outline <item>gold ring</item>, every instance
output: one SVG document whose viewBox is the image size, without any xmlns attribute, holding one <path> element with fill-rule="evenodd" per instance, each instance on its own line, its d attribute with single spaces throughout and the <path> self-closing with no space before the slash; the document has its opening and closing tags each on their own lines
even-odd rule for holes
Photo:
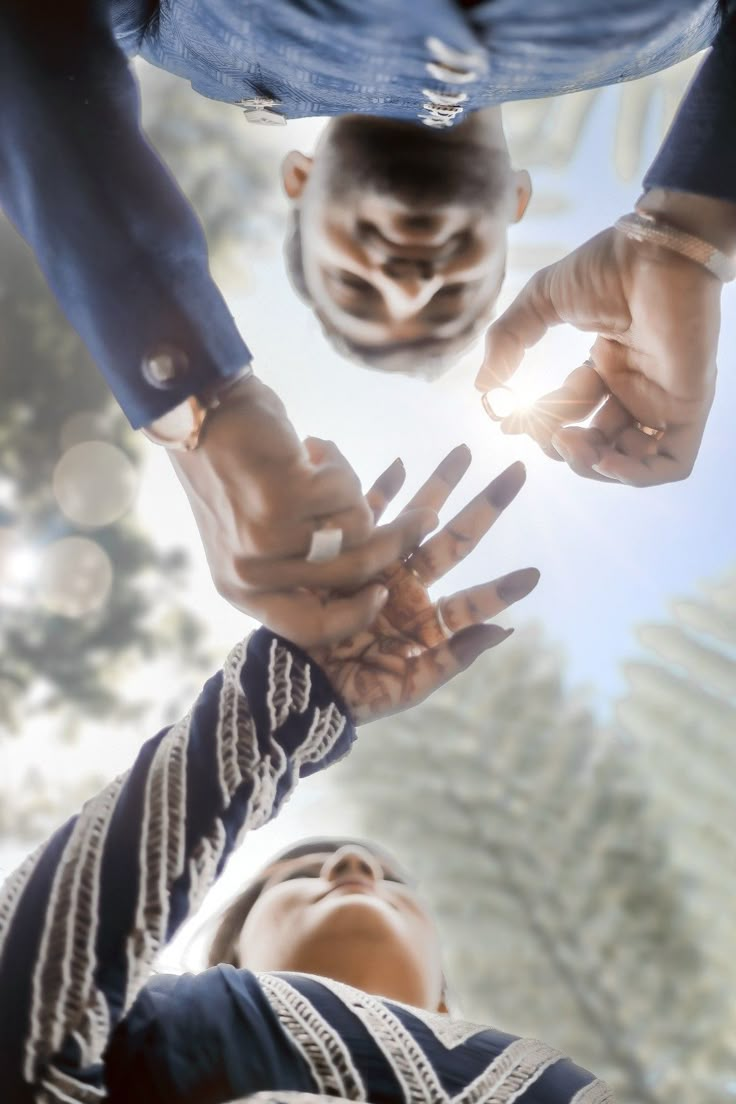
<svg viewBox="0 0 736 1104">
<path fill-rule="evenodd" d="M 635 428 L 647 436 L 657 441 L 661 440 L 665 433 L 664 429 L 648 426 L 643 424 L 636 420 L 634 423 Z"/>
<path fill-rule="evenodd" d="M 445 638 L 445 639 L 449 640 L 454 634 L 447 624 L 442 612 L 442 599 L 439 599 L 435 605 L 435 612 L 437 623 Z"/>
<path fill-rule="evenodd" d="M 481 400 L 484 411 L 492 421 L 499 423 L 505 420 L 509 415 L 514 413 L 518 405 L 515 400 L 515 396 L 512 388 L 504 384 L 498 384 L 482 394 Z M 507 393 L 511 398 L 509 409 L 504 412 L 504 410 L 499 411 L 495 409 L 491 396 L 495 396 L 497 404 L 503 393 Z"/>
</svg>

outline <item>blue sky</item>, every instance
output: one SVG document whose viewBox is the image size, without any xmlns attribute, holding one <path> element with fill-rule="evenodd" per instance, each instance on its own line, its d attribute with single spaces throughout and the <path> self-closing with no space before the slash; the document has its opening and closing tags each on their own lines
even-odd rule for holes
<svg viewBox="0 0 736 1104">
<path fill-rule="evenodd" d="M 686 482 L 648 490 L 605 486 L 581 480 L 521 439 L 505 439 L 483 414 L 472 381 L 481 354 L 478 348 L 448 377 L 432 385 L 372 373 L 343 361 L 327 347 L 310 312 L 295 300 L 284 275 L 278 252 L 254 262 L 252 291 L 230 296 L 236 316 L 255 356 L 258 373 L 279 392 L 300 432 L 335 438 L 367 484 L 395 455 L 402 455 L 414 487 L 450 447 L 465 439 L 474 452 L 474 463 L 463 490 L 454 495 L 458 505 L 508 463 L 520 456 L 530 469 L 527 488 L 484 545 L 438 589 L 438 593 L 533 563 L 544 572 L 539 589 L 507 621 L 520 625 L 526 618 L 543 621 L 551 638 L 561 643 L 568 657 L 570 682 L 589 685 L 593 702 L 604 716 L 613 697 L 624 688 L 618 665 L 638 650 L 633 630 L 638 622 L 666 618 L 669 599 L 691 593 L 702 579 L 727 569 L 736 559 L 736 520 L 730 474 L 734 459 L 732 422 L 736 399 L 736 332 L 734 287 L 724 290 L 719 389 L 695 471 Z M 512 231 L 509 276 L 501 307 L 530 275 L 529 255 L 557 248 L 572 249 L 634 206 L 639 182 L 623 183 L 613 170 L 613 135 L 622 89 L 612 88 L 600 92 L 571 163 L 562 171 L 534 171 L 537 195 L 560 193 L 571 201 L 567 212 L 547 215 L 531 206 L 527 219 Z M 561 327 L 527 358 L 520 379 L 542 390 L 557 382 L 586 355 L 590 338 Z M 291 124 L 274 138 L 286 147 L 312 147 L 320 124 L 310 121 Z M 645 131 L 644 169 L 659 140 L 654 122 Z"/>
</svg>

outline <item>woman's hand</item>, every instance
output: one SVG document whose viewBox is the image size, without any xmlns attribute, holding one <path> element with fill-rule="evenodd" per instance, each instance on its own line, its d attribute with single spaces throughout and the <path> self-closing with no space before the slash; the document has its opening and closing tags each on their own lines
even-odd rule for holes
<svg viewBox="0 0 736 1104">
<path fill-rule="evenodd" d="M 474 661 L 484 651 L 503 641 L 513 630 L 483 624 L 536 587 L 540 573 L 534 568 L 523 569 L 433 602 L 427 589 L 472 551 L 523 486 L 526 475 L 522 463 L 515 463 L 503 472 L 440 531 L 378 576 L 389 594 L 373 625 L 333 646 L 309 649 L 311 654 L 349 705 L 357 724 L 402 711 L 418 703 Z M 470 465 L 470 451 L 463 445 L 453 449 L 405 509 L 439 511 Z M 402 486 L 405 474 L 401 461 L 396 461 L 378 480 L 367 496 L 377 520 Z"/>
</svg>

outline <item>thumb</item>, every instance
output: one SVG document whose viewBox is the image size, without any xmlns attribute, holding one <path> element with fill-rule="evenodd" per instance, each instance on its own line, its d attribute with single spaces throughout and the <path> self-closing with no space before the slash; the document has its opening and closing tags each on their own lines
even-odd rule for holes
<svg viewBox="0 0 736 1104">
<path fill-rule="evenodd" d="M 540 341 L 550 326 L 558 324 L 561 320 L 553 305 L 550 292 L 555 265 L 541 270 L 534 275 L 507 309 L 489 328 L 486 338 L 484 361 L 475 382 L 476 388 L 484 392 L 504 384 L 517 370 L 526 351 Z"/>
<path fill-rule="evenodd" d="M 313 465 L 318 466 L 333 455 L 337 450 L 337 446 L 333 442 L 313 436 L 309 436 L 304 439 L 302 443 L 309 461 Z"/>
</svg>

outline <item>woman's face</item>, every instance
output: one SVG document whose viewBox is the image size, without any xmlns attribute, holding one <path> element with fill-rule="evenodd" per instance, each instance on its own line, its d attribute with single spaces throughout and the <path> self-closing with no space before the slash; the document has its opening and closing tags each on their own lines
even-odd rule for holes
<svg viewBox="0 0 736 1104">
<path fill-rule="evenodd" d="M 240 965 L 256 971 L 293 971 L 328 977 L 372 993 L 431 1010 L 441 1007 L 443 979 L 437 931 L 426 909 L 386 858 L 379 858 L 363 846 L 350 843 L 329 854 L 317 852 L 275 863 L 269 870 L 266 885 L 246 919 L 238 944 Z"/>
</svg>

